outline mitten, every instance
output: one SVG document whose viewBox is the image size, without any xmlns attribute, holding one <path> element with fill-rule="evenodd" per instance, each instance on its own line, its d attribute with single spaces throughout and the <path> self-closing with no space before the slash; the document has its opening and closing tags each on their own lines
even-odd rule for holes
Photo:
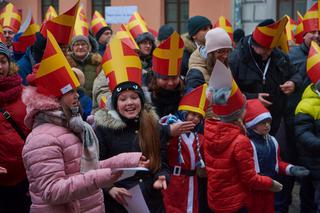
<svg viewBox="0 0 320 213">
<path fill-rule="evenodd" d="M 292 176 L 299 177 L 304 177 L 309 175 L 310 173 L 310 171 L 304 167 L 302 166 L 292 166 L 289 171 Z"/>
</svg>

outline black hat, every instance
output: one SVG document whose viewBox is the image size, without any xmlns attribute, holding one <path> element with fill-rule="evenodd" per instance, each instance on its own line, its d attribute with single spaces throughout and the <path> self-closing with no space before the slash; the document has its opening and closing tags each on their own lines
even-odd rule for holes
<svg viewBox="0 0 320 213">
<path fill-rule="evenodd" d="M 121 93 L 122 92 L 127 90 L 131 90 L 135 92 L 139 95 L 141 102 L 141 106 L 143 106 L 145 102 L 145 98 L 144 93 L 142 89 L 137 83 L 131 81 L 127 81 L 119 84 L 115 87 L 112 93 L 111 102 L 112 100 L 112 106 L 116 111 L 117 107 L 117 101 Z"/>
<path fill-rule="evenodd" d="M 104 26 L 106 27 L 103 27 L 97 32 L 95 36 L 97 41 L 99 41 L 99 39 L 103 33 L 107 30 L 110 30 L 112 34 L 112 32 L 113 32 L 111 28 L 108 26 Z"/>
<path fill-rule="evenodd" d="M 137 44 L 139 44 L 144 41 L 147 40 L 151 41 L 154 45 L 155 41 L 155 39 L 153 35 L 149 32 L 145 32 L 137 36 L 137 38 L 135 40 Z"/>
<path fill-rule="evenodd" d="M 233 39 L 235 43 L 236 41 L 236 43 L 240 41 L 245 35 L 245 34 L 243 29 L 236 29 L 233 33 Z"/>
<path fill-rule="evenodd" d="M 198 31 L 202 29 L 204 27 L 208 26 L 212 27 L 212 25 L 211 21 L 207 18 L 203 16 L 193 16 L 195 17 L 191 17 L 188 21 L 188 32 L 190 36 L 191 37 L 198 33 Z"/>
<path fill-rule="evenodd" d="M 276 22 L 272 19 L 266 19 L 264 20 L 257 25 L 258 27 L 271 25 L 272 24 Z"/>
<path fill-rule="evenodd" d="M 174 31 L 173 27 L 171 25 L 165 24 L 167 25 L 163 25 L 159 28 L 158 35 L 158 41 L 163 41 L 167 39 Z"/>
</svg>

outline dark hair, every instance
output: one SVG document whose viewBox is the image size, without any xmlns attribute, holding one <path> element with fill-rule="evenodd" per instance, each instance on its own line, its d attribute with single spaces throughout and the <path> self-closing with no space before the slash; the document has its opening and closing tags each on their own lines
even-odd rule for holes
<svg viewBox="0 0 320 213">
<path fill-rule="evenodd" d="M 243 29 L 236 29 L 233 33 L 233 38 L 234 42 L 238 43 L 244 36 L 245 38 L 245 34 Z"/>
</svg>

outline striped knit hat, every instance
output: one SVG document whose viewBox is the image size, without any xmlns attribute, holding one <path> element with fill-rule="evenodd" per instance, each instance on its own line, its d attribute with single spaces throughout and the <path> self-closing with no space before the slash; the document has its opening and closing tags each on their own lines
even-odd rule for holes
<svg viewBox="0 0 320 213">
<path fill-rule="evenodd" d="M 6 45 L 4 43 L 0 42 L 0 54 L 4 54 L 8 59 L 10 62 L 10 52 Z"/>
</svg>

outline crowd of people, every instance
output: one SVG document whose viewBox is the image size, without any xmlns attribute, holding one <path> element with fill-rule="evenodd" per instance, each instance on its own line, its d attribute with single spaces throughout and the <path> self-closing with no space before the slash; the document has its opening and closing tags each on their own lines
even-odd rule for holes
<svg viewBox="0 0 320 213">
<path fill-rule="evenodd" d="M 318 3 L 314 4 L 307 12 L 303 20 L 303 40 L 301 44 L 291 44 L 288 54 L 279 48 L 288 18 L 277 20 L 267 19 L 258 24 L 250 35 L 245 35 L 242 29 L 235 30 L 232 37 L 223 27 L 214 25 L 206 16 L 193 16 L 187 20 L 188 32 L 180 36 L 170 25 L 162 25 L 156 34 L 144 21 L 133 29 L 124 24 L 117 33 L 101 18 L 98 25 L 92 25 L 88 33 L 77 34 L 72 30 L 65 32 L 64 17 L 78 14 L 78 2 L 65 14 L 43 21 L 40 31 L 34 32 L 32 43 L 24 48 L 23 33 L 14 21 L 3 21 L 17 17 L 16 8 L 9 2 L 0 15 L 2 31 L 0 48 L 0 213 L 20 212 L 128 212 L 128 200 L 133 196 L 129 190 L 138 185 L 149 211 L 153 213 L 162 212 L 269 213 L 288 213 L 294 184 L 300 184 L 300 213 L 320 212 L 320 143 L 319 130 L 320 83 L 320 31 Z M 145 167 L 147 171 L 136 172 L 133 176 L 118 180 L 123 173 L 115 168 Z M 11 18 L 8 7 L 13 14 Z"/>
</svg>

